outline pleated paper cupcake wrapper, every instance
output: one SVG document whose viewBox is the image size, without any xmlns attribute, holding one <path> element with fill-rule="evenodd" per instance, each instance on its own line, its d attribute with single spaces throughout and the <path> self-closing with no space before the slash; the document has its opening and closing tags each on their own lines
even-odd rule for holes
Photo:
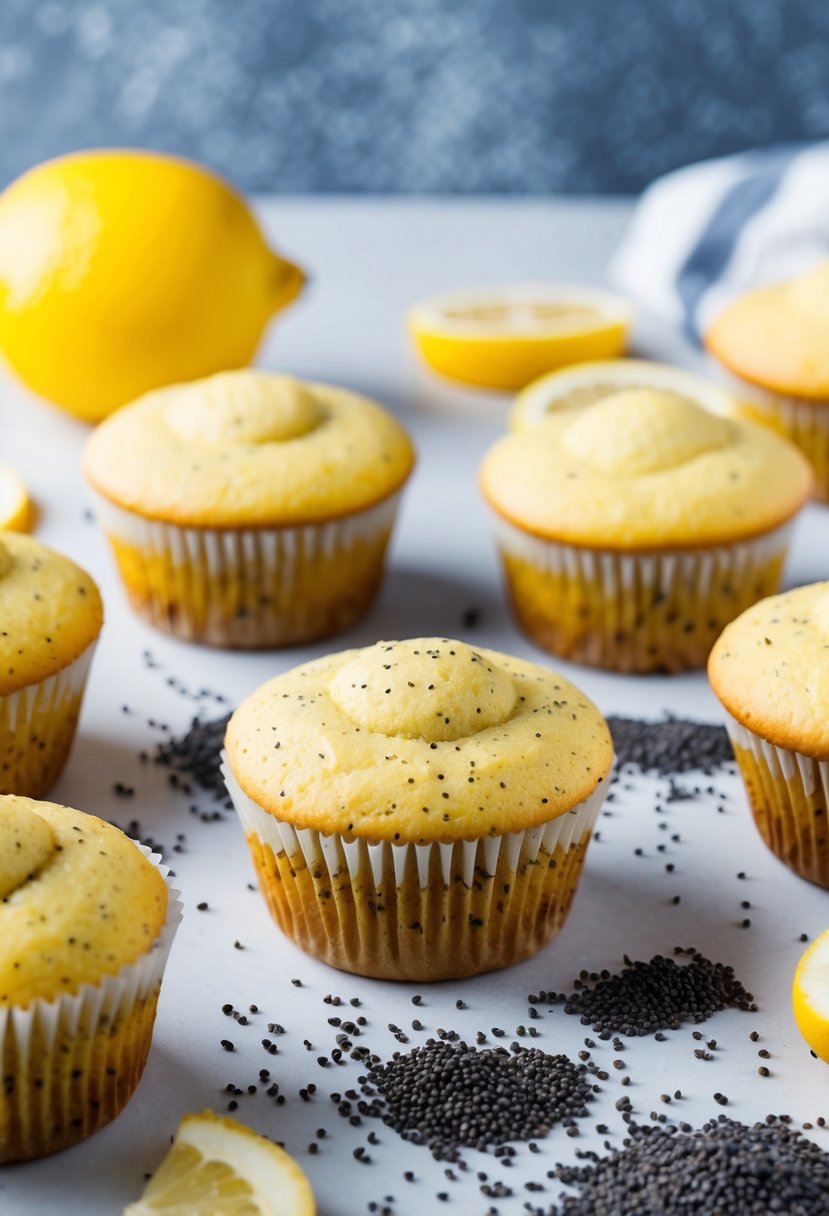
<svg viewBox="0 0 829 1216">
<path fill-rule="evenodd" d="M 726 724 L 745 785 L 756 824 L 765 843 L 775 855 L 797 874 L 829 890 L 829 762 L 775 746 L 728 716 Z"/>
<path fill-rule="evenodd" d="M 605 796 L 604 782 L 583 802 L 554 819 L 526 830 L 470 840 L 417 844 L 367 840 L 296 827 L 266 812 L 242 790 L 225 759 L 221 770 L 248 841 L 290 863 L 289 874 L 301 867 L 314 876 L 314 889 L 305 896 L 309 902 L 338 905 L 333 941 L 320 940 L 313 908 L 306 907 L 310 923 L 295 915 L 292 935 L 301 946 L 344 969 L 396 978 L 444 978 L 444 974 L 457 976 L 501 966 L 535 952 L 563 924 L 577 883 L 586 846 Z M 389 926 L 389 917 L 377 918 L 376 911 L 409 910 L 416 904 L 427 909 L 437 936 L 429 940 L 422 923 L 423 936 L 401 948 L 401 942 L 412 921 Z M 478 913 L 482 905 L 504 904 L 497 934 Z M 403 963 L 395 949 L 409 956 Z M 321 900 L 320 892 L 328 892 L 330 900 Z"/>
<path fill-rule="evenodd" d="M 367 610 L 379 587 L 385 551 L 400 500 L 399 490 L 371 508 L 323 523 L 269 528 L 194 528 L 145 519 L 98 496 L 96 500 L 100 523 L 110 540 L 133 608 L 157 627 L 180 638 L 223 646 L 256 647 L 288 645 L 327 636 L 350 626 Z"/>
<path fill-rule="evenodd" d="M 55 674 L 37 683 L 0 697 L 0 792 L 40 798 L 46 794 L 57 779 L 65 764 L 73 741 L 84 690 L 96 643 L 91 643 L 77 659 Z"/>
<path fill-rule="evenodd" d="M 791 534 L 792 521 L 757 537 L 727 545 L 659 551 L 627 552 L 585 548 L 536 537 L 495 514 L 495 536 L 503 560 L 509 591 L 518 621 L 531 638 L 548 651 L 576 661 L 620 671 L 676 671 L 704 665 L 712 645 L 726 624 L 755 602 L 777 590 Z"/>
<path fill-rule="evenodd" d="M 810 400 L 767 391 L 725 371 L 724 377 L 744 407 L 743 412 L 754 420 L 769 424 L 798 447 L 811 463 L 815 474 L 814 498 L 822 502 L 829 502 L 829 401 Z"/>
<path fill-rule="evenodd" d="M 146 846 L 133 842 L 163 876 L 168 889 L 167 919 L 155 944 L 145 955 L 96 985 L 85 984 L 74 994 L 60 996 L 50 1001 L 39 999 L 26 1008 L 0 1007 L 0 1058 L 3 1086 L 0 1090 L 0 1162 L 41 1156 L 81 1140 L 115 1118 L 139 1083 L 148 1053 L 161 981 L 175 933 L 183 915 L 180 894 L 171 886 L 169 869 Z"/>
</svg>

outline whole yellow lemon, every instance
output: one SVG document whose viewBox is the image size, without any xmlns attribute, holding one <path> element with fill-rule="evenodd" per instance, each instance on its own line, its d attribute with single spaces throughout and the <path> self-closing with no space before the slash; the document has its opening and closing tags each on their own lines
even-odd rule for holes
<svg viewBox="0 0 829 1216">
<path fill-rule="evenodd" d="M 82 151 L 37 165 L 0 193 L 0 347 L 9 365 L 31 389 L 77 417 L 95 421 L 152 388 L 246 365 L 252 360 L 268 320 L 300 292 L 305 279 L 299 268 L 272 252 L 244 198 L 219 176 L 196 164 L 170 156 L 135 150 Z"/>
</svg>

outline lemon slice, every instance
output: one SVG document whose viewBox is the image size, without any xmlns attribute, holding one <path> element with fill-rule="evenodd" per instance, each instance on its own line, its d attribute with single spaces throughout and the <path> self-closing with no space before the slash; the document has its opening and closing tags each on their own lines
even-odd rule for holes
<svg viewBox="0 0 829 1216">
<path fill-rule="evenodd" d="M 799 961 L 793 981 L 792 994 L 794 1013 L 800 1031 L 807 1043 L 820 1058 L 829 1063 L 829 929 L 811 944 Z"/>
<path fill-rule="evenodd" d="M 18 473 L 8 465 L 0 464 L 0 528 L 16 531 L 29 531 L 33 520 L 33 506 L 27 492 L 26 487 Z"/>
<path fill-rule="evenodd" d="M 124 1209 L 123 1216 L 294 1216 L 315 1216 L 315 1203 L 309 1182 L 296 1163 L 284 1150 L 236 1121 L 206 1111 L 201 1114 L 187 1115 L 182 1119 L 170 1150 L 148 1183 L 140 1200 Z"/>
<path fill-rule="evenodd" d="M 735 417 L 740 413 L 738 401 L 726 390 L 698 375 L 671 365 L 643 360 L 623 359 L 610 359 L 582 363 L 541 377 L 525 388 L 517 397 L 510 413 L 509 424 L 512 430 L 525 430 L 535 425 L 552 411 L 585 406 L 612 394 L 633 389 L 649 389 L 671 392 L 688 399 L 715 414 Z"/>
<path fill-rule="evenodd" d="M 408 325 L 420 355 L 432 369 L 453 380 L 482 387 L 505 390 L 517 390 L 547 371 L 584 360 L 612 357 L 623 353 L 632 312 L 625 300 L 604 291 L 561 284 L 540 283 L 466 290 L 434 297 L 412 307 L 408 314 Z"/>
</svg>

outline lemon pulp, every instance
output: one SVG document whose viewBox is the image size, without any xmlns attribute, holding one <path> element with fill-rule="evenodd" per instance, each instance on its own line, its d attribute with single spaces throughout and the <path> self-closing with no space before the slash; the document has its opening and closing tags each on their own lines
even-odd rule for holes
<svg viewBox="0 0 829 1216">
<path fill-rule="evenodd" d="M 310 1184 L 296 1163 L 283 1149 L 234 1120 L 206 1111 L 185 1116 L 181 1122 L 170 1150 L 147 1184 L 141 1199 L 125 1207 L 123 1216 L 314 1216 L 315 1206 Z"/>
</svg>

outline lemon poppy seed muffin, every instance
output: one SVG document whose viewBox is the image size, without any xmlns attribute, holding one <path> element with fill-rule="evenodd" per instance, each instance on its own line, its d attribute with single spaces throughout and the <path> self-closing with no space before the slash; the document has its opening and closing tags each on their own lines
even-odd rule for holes
<svg viewBox="0 0 829 1216">
<path fill-rule="evenodd" d="M 39 798 L 49 791 L 65 765 L 74 736 L 91 658 L 104 619 L 100 593 L 90 576 L 66 557 L 24 535 L 5 531 L 0 537 L 0 793 L 17 793 Z"/>
<path fill-rule="evenodd" d="M 116 1116 L 138 1085 L 149 1049 L 161 976 L 180 910 L 159 869 L 141 848 L 105 821 L 67 807 L 4 794 L 0 798 L 0 1054 L 5 1082 L 0 1094 L 0 1163 L 40 1156 L 83 1139 Z"/>
<path fill-rule="evenodd" d="M 711 652 L 707 669 L 713 690 L 729 714 L 727 725 L 757 826 L 767 846 L 795 873 L 829 889 L 829 663 L 829 582 L 804 586 L 759 602 L 727 627 Z"/>
<path fill-rule="evenodd" d="M 829 327 L 829 261 L 824 261 L 808 273 L 788 281 L 767 286 L 743 294 L 723 310 L 705 333 L 705 344 L 712 355 L 727 369 L 732 387 L 738 391 L 750 416 L 768 424 L 792 441 L 809 460 L 815 471 L 814 496 L 820 501 L 829 502 L 829 349 L 826 338 Z"/>
<path fill-rule="evenodd" d="M 763 427 L 738 418 L 713 415 L 683 395 L 666 390 L 633 389 L 610 394 L 590 404 L 551 413 L 531 429 L 513 432 L 499 440 L 485 458 L 480 477 L 483 493 L 493 510 L 508 589 L 519 625 L 542 647 L 570 659 L 622 671 L 673 671 L 702 665 L 722 626 L 750 603 L 777 589 L 792 520 L 809 496 L 812 476 L 806 459 L 791 445 Z"/>
<path fill-rule="evenodd" d="M 378 404 L 342 388 L 302 382 L 280 375 L 246 369 L 152 392 L 109 418 L 91 436 L 86 451 L 85 474 L 99 497 L 101 518 L 133 607 L 154 625 L 181 638 L 225 646 L 260 647 L 293 644 L 324 636 L 348 627 L 368 608 L 379 586 L 385 552 L 402 487 L 413 467 L 413 450 L 405 430 Z"/>
<path fill-rule="evenodd" d="M 283 931 L 307 951 L 344 970 L 385 978 L 435 980 L 492 970 L 533 954 L 561 927 L 569 910 L 613 758 L 608 726 L 594 705 L 567 680 L 537 665 L 447 639 L 392 641 L 328 656 L 276 676 L 246 699 L 230 720 L 226 738 L 226 776 L 270 910 Z"/>
</svg>

